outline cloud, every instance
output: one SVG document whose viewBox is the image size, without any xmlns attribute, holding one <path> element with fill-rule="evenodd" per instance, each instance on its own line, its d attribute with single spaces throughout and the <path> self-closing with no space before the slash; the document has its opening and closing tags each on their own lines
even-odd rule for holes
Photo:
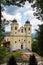
<svg viewBox="0 0 43 65">
<path fill-rule="evenodd" d="M 40 21 L 40 20 L 33 18 L 30 22 L 32 25 L 32 33 L 37 32 L 34 30 L 39 28 L 38 25 L 43 24 L 43 22 Z"/>
<path fill-rule="evenodd" d="M 34 18 L 34 14 L 33 16 L 34 11 L 31 10 L 29 11 L 24 12 L 24 16 L 25 16 L 30 20 Z"/>
<path fill-rule="evenodd" d="M 10 25 L 6 25 L 5 28 L 5 32 L 10 32 L 11 30 L 11 25 L 9 24 Z"/>
<path fill-rule="evenodd" d="M 14 16 L 7 13 L 5 11 L 3 12 L 2 13 L 3 17 L 7 20 L 13 20 L 14 17 L 12 17 Z"/>
<path fill-rule="evenodd" d="M 11 15 L 9 14 L 4 11 L 3 13 L 2 11 L 2 14 L 6 20 L 11 20 L 16 19 L 17 20 L 19 24 L 19 29 L 21 26 L 21 14 L 19 13 L 14 14 L 16 15 Z M 11 25 L 7 25 L 6 27 L 5 25 L 5 31 L 10 31 L 11 29 Z"/>
<path fill-rule="evenodd" d="M 31 6 L 31 4 L 27 1 L 26 0 L 24 7 L 26 8 L 30 8 Z"/>
<path fill-rule="evenodd" d="M 4 11 L 3 13 L 2 11 L 2 14 L 6 20 L 13 20 L 14 18 L 18 20 L 20 23 L 21 19 L 21 14 L 19 13 L 15 13 L 17 14 L 11 15 L 9 14 Z"/>
</svg>

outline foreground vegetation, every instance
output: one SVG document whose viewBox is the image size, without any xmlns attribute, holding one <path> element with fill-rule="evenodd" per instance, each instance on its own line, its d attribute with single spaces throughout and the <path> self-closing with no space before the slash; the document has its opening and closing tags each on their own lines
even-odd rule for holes
<svg viewBox="0 0 43 65">
<path fill-rule="evenodd" d="M 41 56 L 43 56 L 43 24 L 41 24 L 40 26 L 39 24 L 39 29 L 35 31 L 37 31 L 35 40 L 33 41 L 32 46 L 32 51 L 37 53 Z"/>
</svg>

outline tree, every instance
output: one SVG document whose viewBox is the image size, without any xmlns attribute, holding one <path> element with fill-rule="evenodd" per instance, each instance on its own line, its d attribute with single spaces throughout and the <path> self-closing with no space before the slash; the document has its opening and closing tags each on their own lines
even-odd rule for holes
<svg viewBox="0 0 43 65">
<path fill-rule="evenodd" d="M 2 42 L 4 38 L 4 35 L 1 33 L 4 32 L 4 27 L 2 17 L 3 17 L 1 13 L 0 12 L 1 17 L 0 22 L 0 64 L 4 62 L 4 60 L 3 60 L 6 54 L 5 53 L 6 51 L 4 46 L 2 46 Z M 3 12 L 3 8 L 0 7 L 0 8 Z"/>
<path fill-rule="evenodd" d="M 37 43 L 36 39 L 33 39 L 32 47 L 32 51 L 35 52 L 37 52 L 38 48 L 38 41 Z"/>
<path fill-rule="evenodd" d="M 30 55 L 29 61 L 29 65 L 37 65 L 37 61 L 34 55 Z"/>
<path fill-rule="evenodd" d="M 36 52 L 40 55 L 43 56 L 43 24 L 41 24 L 40 26 L 39 24 L 39 29 L 35 31 L 38 31 L 36 33 L 36 37 L 34 42 L 33 40 L 32 47 L 32 51 Z"/>
<path fill-rule="evenodd" d="M 6 53 L 5 47 L 3 46 L 4 47 L 0 46 L 0 63 L 1 65 L 4 61 L 4 59 L 6 55 L 5 53 Z"/>
<path fill-rule="evenodd" d="M 1 3 L 5 5 L 16 5 L 20 7 L 22 6 L 23 3 L 23 6 L 26 0 L 5 0 L 1 0 Z M 33 2 L 33 0 L 27 0 L 29 3 Z"/>
<path fill-rule="evenodd" d="M 35 17 L 40 20 L 43 20 L 43 0 L 35 0 L 35 3 L 31 6 L 34 8 L 36 8 L 36 12 L 33 14 L 38 17 Z"/>
<path fill-rule="evenodd" d="M 42 57 L 43 55 L 43 24 L 41 24 L 40 26 L 39 24 L 39 29 L 37 31 L 37 35 L 36 39 L 38 42 L 38 55 L 39 53 Z"/>
<path fill-rule="evenodd" d="M 16 61 L 14 57 L 15 56 L 11 56 L 9 59 L 9 60 L 7 64 L 8 65 L 17 65 L 16 62 Z"/>
</svg>

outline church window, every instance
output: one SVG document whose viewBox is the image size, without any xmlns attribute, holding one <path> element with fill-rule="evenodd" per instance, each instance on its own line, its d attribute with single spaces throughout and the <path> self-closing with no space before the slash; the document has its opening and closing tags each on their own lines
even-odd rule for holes
<svg viewBox="0 0 43 65">
<path fill-rule="evenodd" d="M 20 41 L 20 40 L 19 39 L 19 41 Z"/>
<path fill-rule="evenodd" d="M 26 27 L 25 30 L 26 32 Z"/>
<path fill-rule="evenodd" d="M 30 31 L 30 28 L 29 29 Z"/>
<path fill-rule="evenodd" d="M 25 40 L 24 39 L 24 41 L 25 41 Z"/>
<path fill-rule="evenodd" d="M 21 29 L 21 32 L 23 32 L 23 29 Z"/>
<path fill-rule="evenodd" d="M 30 43 L 30 41 L 27 42 Z"/>
<path fill-rule="evenodd" d="M 15 30 L 17 30 L 17 27 L 15 27 Z"/>
<path fill-rule="evenodd" d="M 15 43 L 17 43 L 16 40 Z"/>
</svg>

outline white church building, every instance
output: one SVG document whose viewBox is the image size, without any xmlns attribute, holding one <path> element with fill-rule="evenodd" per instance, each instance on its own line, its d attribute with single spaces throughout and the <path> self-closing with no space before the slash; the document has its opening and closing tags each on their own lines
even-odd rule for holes
<svg viewBox="0 0 43 65">
<path fill-rule="evenodd" d="M 31 32 L 32 34 L 31 28 L 32 26 L 29 21 L 26 21 L 24 25 L 25 26 L 21 26 L 19 29 L 19 25 L 17 21 L 18 20 L 13 20 L 11 26 L 11 32 L 5 36 L 5 40 L 8 41 L 10 41 L 10 48 L 11 50 L 24 49 L 30 49 L 31 50 L 32 39 Z"/>
</svg>

